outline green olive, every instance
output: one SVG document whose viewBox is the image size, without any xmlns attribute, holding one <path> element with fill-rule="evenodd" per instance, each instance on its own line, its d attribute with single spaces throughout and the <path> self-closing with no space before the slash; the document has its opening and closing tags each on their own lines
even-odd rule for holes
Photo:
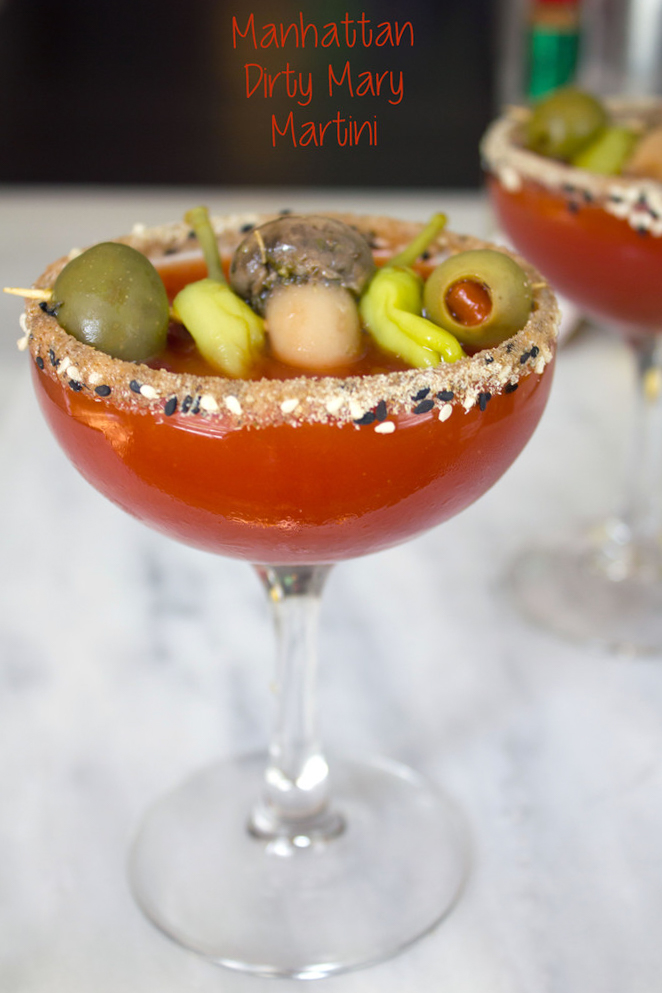
<svg viewBox="0 0 662 993">
<path fill-rule="evenodd" d="M 501 252 L 489 249 L 478 249 L 459 253 L 448 258 L 434 269 L 424 287 L 424 307 L 430 319 L 456 337 L 461 343 L 481 348 L 493 346 L 510 337 L 525 325 L 531 313 L 532 301 L 532 288 L 526 273 L 513 259 Z"/>
<path fill-rule="evenodd" d="M 607 113 L 601 103 L 593 96 L 571 87 L 557 90 L 536 104 L 528 121 L 526 131 L 526 146 L 531 150 L 541 155 L 568 161 L 579 153 L 585 146 L 589 144 L 608 123 Z"/>
<path fill-rule="evenodd" d="M 144 361 L 156 355 L 165 345 L 169 318 L 168 298 L 162 280 L 151 262 L 141 252 L 121 243 L 105 242 L 88 249 L 67 264 L 55 281 L 51 305 L 61 326 L 74 337 L 116 358 L 134 361 Z"/>
</svg>

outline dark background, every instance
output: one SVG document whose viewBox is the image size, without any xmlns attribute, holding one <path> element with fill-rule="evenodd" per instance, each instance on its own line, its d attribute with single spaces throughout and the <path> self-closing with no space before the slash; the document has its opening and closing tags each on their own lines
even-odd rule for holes
<svg viewBox="0 0 662 993">
<path fill-rule="evenodd" d="M 69 183 L 438 187 L 475 187 L 480 181 L 477 144 L 495 110 L 493 0 L 427 3 L 416 0 L 323 0 L 317 3 L 285 0 L 150 0 L 0 0 L 0 183 Z M 257 29 L 266 23 L 298 21 L 299 11 L 318 26 L 365 13 L 374 27 L 383 21 L 413 22 L 415 47 L 294 48 L 255 50 L 246 46 L 232 48 L 232 16 L 243 26 L 253 11 Z M 378 146 L 340 147 L 329 137 L 323 148 L 296 147 L 282 138 L 272 147 L 271 114 L 283 123 L 292 108 L 298 121 L 327 121 L 339 111 L 360 121 L 378 118 Z M 260 62 L 274 72 L 289 62 L 298 71 L 313 72 L 314 96 L 309 107 L 299 108 L 294 100 L 245 96 L 244 62 Z M 330 98 L 326 90 L 326 67 L 331 61 L 338 77 L 348 57 L 354 73 L 391 69 L 404 74 L 404 99 L 392 107 L 385 97 Z"/>
</svg>

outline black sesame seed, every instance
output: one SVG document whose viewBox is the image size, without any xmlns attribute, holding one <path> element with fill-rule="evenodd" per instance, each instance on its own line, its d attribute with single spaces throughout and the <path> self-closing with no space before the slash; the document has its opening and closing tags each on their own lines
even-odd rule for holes
<svg viewBox="0 0 662 993">
<path fill-rule="evenodd" d="M 54 351 L 51 348 L 49 351 L 49 358 L 52 366 L 56 367 L 59 363 L 59 359 L 56 358 Z"/>
<path fill-rule="evenodd" d="M 182 408 L 181 406 L 182 413 L 188 413 L 193 403 L 193 399 L 194 399 L 191 395 L 187 395 L 182 403 Z"/>
<path fill-rule="evenodd" d="M 197 396 L 191 410 L 191 414 L 199 414 L 201 409 L 200 404 L 201 396 Z"/>
<path fill-rule="evenodd" d="M 130 382 L 129 386 L 132 391 L 139 394 L 141 390 L 141 384 L 135 379 Z"/>
<path fill-rule="evenodd" d="M 539 352 L 540 351 L 538 346 L 534 345 L 530 350 L 530 354 L 531 358 L 535 358 L 538 356 Z"/>
<path fill-rule="evenodd" d="M 454 400 L 454 392 L 447 390 L 442 390 L 436 394 L 437 398 L 444 402 L 448 402 Z"/>
<path fill-rule="evenodd" d="M 572 200 L 567 202 L 567 208 L 570 213 L 576 214 L 580 210 L 579 204 L 575 201 Z"/>
<path fill-rule="evenodd" d="M 494 357 L 488 354 L 485 358 L 485 364 L 490 364 L 494 362 Z"/>
<path fill-rule="evenodd" d="M 531 353 L 530 351 L 526 351 L 521 354 L 521 355 L 519 360 L 520 364 L 524 364 L 531 357 Z"/>
<path fill-rule="evenodd" d="M 39 306 L 42 311 L 50 316 L 55 317 L 57 316 L 57 307 L 50 307 L 47 301 L 40 301 Z"/>
<path fill-rule="evenodd" d="M 111 386 L 105 385 L 100 385 L 95 388 L 95 393 L 101 397 L 108 397 L 111 393 Z"/>
<path fill-rule="evenodd" d="M 83 390 L 83 384 L 76 380 L 70 379 L 69 381 L 69 385 L 71 389 L 77 392 Z"/>
<path fill-rule="evenodd" d="M 37 356 L 36 360 L 36 364 L 39 369 L 42 370 L 44 369 L 44 362 L 42 357 L 41 356 Z"/>
<path fill-rule="evenodd" d="M 488 403 L 492 396 L 490 392 L 481 392 L 478 396 L 478 400 L 479 406 L 481 411 L 484 412 Z"/>
<path fill-rule="evenodd" d="M 418 401 L 422 400 L 426 398 L 430 392 L 430 387 L 426 387 L 418 391 L 412 398 L 413 401 Z"/>
<path fill-rule="evenodd" d="M 279 214 L 282 215 L 288 215 L 293 213 L 292 208 L 283 208 L 279 210 Z"/>
<path fill-rule="evenodd" d="M 380 422 L 384 421 L 388 414 L 386 402 L 382 399 L 377 405 L 375 411 L 376 419 Z"/>
<path fill-rule="evenodd" d="M 431 256 L 431 255 L 430 251 L 426 250 L 421 254 L 420 258 L 423 260 L 428 260 Z"/>
<path fill-rule="evenodd" d="M 166 416 L 170 416 L 174 414 L 177 408 L 177 397 L 172 395 L 166 402 L 164 409 Z"/>
<path fill-rule="evenodd" d="M 372 411 L 368 411 L 360 418 L 354 420 L 354 423 L 358 425 L 368 425 L 373 423 L 377 419 L 376 414 Z"/>
<path fill-rule="evenodd" d="M 506 345 L 506 352 L 511 353 L 515 347 L 513 342 L 508 342 Z"/>
<path fill-rule="evenodd" d="M 566 193 L 571 195 L 575 193 L 576 189 L 573 184 L 565 183 L 562 186 L 562 188 Z"/>
<path fill-rule="evenodd" d="M 504 388 L 504 393 L 512 393 L 518 389 L 519 383 L 517 382 L 511 383 L 506 384 Z"/>
<path fill-rule="evenodd" d="M 192 240 L 196 238 L 195 230 L 194 229 L 190 229 L 187 234 L 187 239 Z"/>
<path fill-rule="evenodd" d="M 426 413 L 433 409 L 435 404 L 433 399 L 427 399 L 417 404 L 417 406 L 413 408 L 413 413 L 417 415 Z"/>
<path fill-rule="evenodd" d="M 170 256 L 177 253 L 178 250 L 176 246 L 170 246 L 165 249 L 164 255 L 166 256 Z"/>
<path fill-rule="evenodd" d="M 650 231 L 646 228 L 640 226 L 635 228 L 636 233 L 641 237 L 645 237 L 648 236 L 649 232 Z"/>
<path fill-rule="evenodd" d="M 240 228 L 240 232 L 245 234 L 249 232 L 253 229 L 255 225 L 252 223 L 244 223 Z"/>
<path fill-rule="evenodd" d="M 592 203 L 594 199 L 594 198 L 593 194 L 589 191 L 584 189 L 583 193 L 583 197 L 586 203 Z"/>
</svg>

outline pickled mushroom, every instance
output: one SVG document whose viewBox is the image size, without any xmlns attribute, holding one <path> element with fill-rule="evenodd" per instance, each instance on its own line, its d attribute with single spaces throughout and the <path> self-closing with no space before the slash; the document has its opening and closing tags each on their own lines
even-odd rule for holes
<svg viewBox="0 0 662 993">
<path fill-rule="evenodd" d="M 250 232 L 237 248 L 230 269 L 230 281 L 234 290 L 249 303 L 256 312 L 264 315 L 269 294 L 279 285 L 314 283 L 342 287 L 358 298 L 374 272 L 375 268 L 370 247 L 363 235 L 337 219 L 313 215 L 308 216 L 288 215 L 266 223 Z"/>
</svg>

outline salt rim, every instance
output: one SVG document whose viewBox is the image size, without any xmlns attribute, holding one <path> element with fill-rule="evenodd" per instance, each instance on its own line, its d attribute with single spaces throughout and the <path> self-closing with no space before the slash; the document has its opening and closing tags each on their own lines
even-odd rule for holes
<svg viewBox="0 0 662 993">
<path fill-rule="evenodd" d="M 662 184 L 652 179 L 634 177 L 602 175 L 542 156 L 523 147 L 523 128 L 530 111 L 522 107 L 513 107 L 490 125 L 481 142 L 480 149 L 485 171 L 494 174 L 503 187 L 510 192 L 518 192 L 525 178 L 548 188 L 556 189 L 575 202 L 595 203 L 616 217 L 625 220 L 636 230 L 649 233 L 655 237 L 662 237 Z M 614 122 L 640 130 L 662 125 L 662 100 L 642 97 L 629 100 L 620 97 L 604 100 Z"/>
<path fill-rule="evenodd" d="M 553 357 L 559 319 L 558 308 L 553 293 L 537 271 L 517 255 L 472 237 L 444 231 L 430 248 L 428 262 L 434 264 L 451 254 L 473 248 L 491 247 L 514 257 L 528 274 L 533 286 L 534 309 L 525 327 L 499 345 L 452 364 L 367 376 L 310 378 L 304 376 L 287 380 L 235 380 L 217 376 L 197 376 L 170 372 L 114 358 L 72 338 L 36 301 L 26 301 L 26 324 L 30 353 L 40 369 L 54 379 L 64 381 L 76 392 L 87 392 L 100 401 L 158 415 L 191 414 L 220 419 L 237 427 L 287 423 L 369 423 L 386 419 L 371 412 L 378 407 L 390 414 L 427 413 L 436 403 L 426 399 L 426 410 L 419 410 L 424 397 L 441 395 L 440 413 L 445 421 L 447 405 L 485 408 L 486 398 L 515 389 L 519 379 L 532 373 L 541 374 Z M 425 225 L 381 216 L 327 213 L 358 228 L 368 239 L 377 258 L 387 258 L 402 249 Z M 153 228 L 136 225 L 131 235 L 115 239 L 144 252 L 156 266 L 191 247 L 191 230 L 185 223 L 178 222 Z M 244 214 L 211 218 L 222 254 L 231 254 L 250 225 L 262 224 L 279 214 Z M 68 260 L 67 256 L 50 265 L 34 285 L 50 288 Z"/>
</svg>

